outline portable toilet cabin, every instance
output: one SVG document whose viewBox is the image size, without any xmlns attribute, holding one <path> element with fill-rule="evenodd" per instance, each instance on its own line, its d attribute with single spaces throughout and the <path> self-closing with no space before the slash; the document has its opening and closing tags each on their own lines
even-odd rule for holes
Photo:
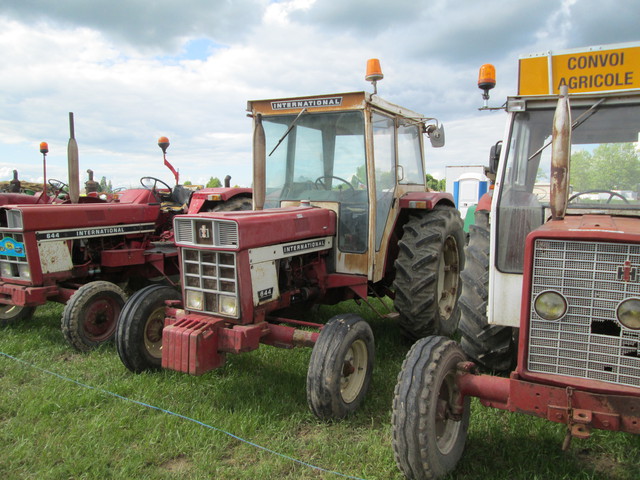
<svg viewBox="0 0 640 480">
<path fill-rule="evenodd" d="M 481 196 L 487 192 L 489 185 L 489 180 L 485 175 L 475 172 L 462 173 L 457 180 L 453 182 L 453 193 L 455 204 L 461 214 L 462 218 L 466 217 L 468 208 L 476 206 Z"/>
</svg>

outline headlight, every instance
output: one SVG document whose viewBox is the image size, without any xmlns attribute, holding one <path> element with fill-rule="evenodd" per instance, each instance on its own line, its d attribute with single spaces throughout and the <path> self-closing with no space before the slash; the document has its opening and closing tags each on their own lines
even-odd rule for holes
<svg viewBox="0 0 640 480">
<path fill-rule="evenodd" d="M 225 296 L 219 296 L 220 309 L 220 313 L 227 315 L 234 316 L 237 314 L 237 300 L 235 297 Z"/>
<path fill-rule="evenodd" d="M 10 263 L 6 262 L 2 262 L 0 265 L 0 274 L 4 277 L 12 277 L 14 276 L 12 266 Z"/>
<path fill-rule="evenodd" d="M 28 265 L 29 264 L 20 264 L 18 265 L 19 277 L 23 280 L 31 280 L 30 269 Z"/>
<path fill-rule="evenodd" d="M 186 306 L 188 310 L 193 310 L 202 311 L 204 307 L 204 293 L 200 291 L 188 290 L 186 292 Z"/>
<path fill-rule="evenodd" d="M 630 329 L 636 330 L 640 330 L 640 299 L 632 298 L 624 301 L 619 305 L 616 311 L 617 318 L 621 324 Z"/>
<path fill-rule="evenodd" d="M 566 314 L 567 307 L 567 303 L 564 297 L 556 291 L 544 291 L 537 296 L 534 302 L 534 308 L 536 313 L 542 318 L 549 321 L 554 321 L 559 319 Z"/>
</svg>

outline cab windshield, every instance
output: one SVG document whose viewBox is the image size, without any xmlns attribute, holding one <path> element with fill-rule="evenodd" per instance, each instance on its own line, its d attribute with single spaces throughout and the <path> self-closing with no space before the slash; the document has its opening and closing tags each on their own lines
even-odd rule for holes
<svg viewBox="0 0 640 480">
<path fill-rule="evenodd" d="M 365 125 L 363 112 L 359 111 L 344 112 L 276 116 L 263 118 L 266 141 L 266 207 L 279 207 L 282 201 L 298 201 L 302 200 L 334 202 L 339 204 L 339 246 L 342 251 L 355 252 L 364 252 L 367 246 L 368 216 L 368 192 L 365 147 Z M 289 133 L 284 135 L 291 126 Z"/>
<path fill-rule="evenodd" d="M 640 207 L 639 193 L 640 185 L 640 156 L 639 143 L 640 121 L 640 105 L 609 105 L 605 101 L 598 104 L 572 106 L 571 113 L 573 123 L 569 181 L 570 187 L 567 214 L 604 213 L 614 215 L 638 215 Z M 507 164 L 503 176 L 498 211 L 498 231 L 497 266 L 501 271 L 509 273 L 523 273 L 524 241 L 528 233 L 542 225 L 550 216 L 550 197 L 551 135 L 555 105 L 546 109 L 534 109 L 515 114 L 507 154 Z"/>
</svg>

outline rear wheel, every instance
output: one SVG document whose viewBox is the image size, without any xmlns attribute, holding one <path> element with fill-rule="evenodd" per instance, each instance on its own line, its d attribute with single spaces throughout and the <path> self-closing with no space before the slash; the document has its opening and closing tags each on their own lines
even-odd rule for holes
<svg viewBox="0 0 640 480">
<path fill-rule="evenodd" d="M 251 198 L 243 197 L 235 197 L 227 201 L 219 204 L 211 208 L 210 211 L 214 212 L 221 211 L 238 211 L 251 210 L 253 207 Z"/>
<path fill-rule="evenodd" d="M 415 343 L 407 355 L 399 374 L 394 394 L 392 421 L 393 438 L 392 443 L 398 468 L 410 479 L 432 479 L 439 478 L 454 470 L 463 453 L 469 424 L 470 400 L 467 396 L 461 401 L 459 392 L 456 385 L 457 365 L 465 360 L 465 355 L 457 343 L 444 337 L 433 336 L 422 339 Z"/>
<path fill-rule="evenodd" d="M 313 349 L 310 361 L 307 378 L 307 398 L 310 408 L 317 417 L 324 420 L 343 418 L 356 410 L 362 402 L 370 384 L 374 358 L 374 338 L 370 326 L 359 316 L 352 314 L 334 316 L 323 328 Z"/>
<path fill-rule="evenodd" d="M 0 327 L 4 327 L 13 324 L 17 323 L 22 320 L 26 320 L 30 319 L 35 311 L 36 307 L 28 307 L 12 305 L 2 305 L 0 308 Z"/>
<path fill-rule="evenodd" d="M 75 348 L 80 351 L 88 351 L 105 342 L 113 339 L 115 333 L 118 317 L 126 299 L 125 293 L 115 284 L 105 281 L 94 281 L 80 287 L 70 298 L 64 308 L 61 323 L 62 332 L 66 340 Z"/>
<path fill-rule="evenodd" d="M 151 285 L 135 293 L 126 303 L 120 316 L 115 340 L 117 351 L 123 364 L 130 370 L 136 373 L 148 370 L 157 370 L 161 368 L 162 352 L 162 333 L 164 326 L 166 300 L 180 300 L 181 296 L 174 288 L 163 285 Z"/>
<path fill-rule="evenodd" d="M 475 218 L 475 225 L 470 226 L 470 232 L 469 243 L 466 249 L 466 266 L 461 275 L 462 285 L 462 293 L 460 299 L 461 316 L 459 328 L 462 337 L 461 345 L 467 356 L 479 365 L 486 369 L 499 372 L 508 371 L 514 365 L 516 355 L 515 328 L 488 324 L 487 307 L 489 291 L 490 250 L 489 211 L 476 211 Z"/>
<path fill-rule="evenodd" d="M 463 247 L 465 242 L 462 221 L 458 211 L 451 207 L 438 207 L 430 211 L 417 211 L 412 213 L 410 219 L 404 226 L 404 233 L 398 244 L 399 252 L 395 262 L 396 276 L 394 281 L 395 295 L 394 303 L 396 310 L 400 313 L 399 324 L 404 333 L 411 338 L 418 338 L 433 334 L 452 335 L 456 330 L 460 314 L 457 303 L 460 292 L 459 274 L 464 265 Z"/>
</svg>

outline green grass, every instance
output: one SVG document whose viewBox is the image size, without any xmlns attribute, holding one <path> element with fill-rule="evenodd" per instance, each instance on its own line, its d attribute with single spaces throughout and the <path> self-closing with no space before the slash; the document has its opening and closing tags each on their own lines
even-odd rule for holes
<svg viewBox="0 0 640 480">
<path fill-rule="evenodd" d="M 0 331 L 0 352 L 19 358 L 27 364 L 0 355 L 0 474 L 9 479 L 94 479 L 117 478 L 162 479 L 242 479 L 270 478 L 299 479 L 341 478 L 308 467 L 247 444 L 213 429 L 104 393 L 109 392 L 183 415 L 243 438 L 274 451 L 332 471 L 368 479 L 400 479 L 391 448 L 391 404 L 397 373 L 410 344 L 402 339 L 393 321 L 374 318 L 366 308 L 347 303 L 334 307 L 323 307 L 311 317 L 326 319 L 340 312 L 355 310 L 370 321 L 376 338 L 376 364 L 371 391 L 363 407 L 355 416 L 336 424 L 317 421 L 306 405 L 305 385 L 310 349 L 281 350 L 266 346 L 247 354 L 227 357 L 226 366 L 199 377 L 167 371 L 151 374 L 133 375 L 122 365 L 112 344 L 82 355 L 66 345 L 58 328 L 62 307 L 53 303 L 38 309 L 32 320 Z M 473 479 L 640 479 L 640 436 L 598 431 L 588 440 L 574 440 L 569 452 L 560 449 L 565 427 L 527 416 L 489 409 L 474 402 L 466 453 L 452 478 Z M 94 388 L 90 389 L 47 373 L 42 368 Z"/>
</svg>

